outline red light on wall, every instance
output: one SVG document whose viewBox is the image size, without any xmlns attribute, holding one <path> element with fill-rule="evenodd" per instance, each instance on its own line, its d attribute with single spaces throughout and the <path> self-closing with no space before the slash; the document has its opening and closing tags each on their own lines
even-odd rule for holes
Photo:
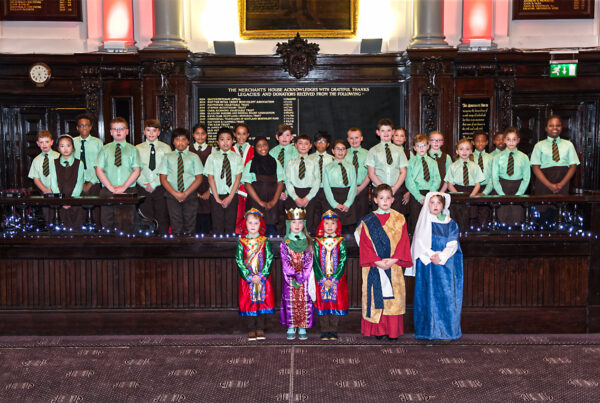
<svg viewBox="0 0 600 403">
<path fill-rule="evenodd" d="M 462 43 L 467 44 L 473 39 L 483 39 L 493 41 L 492 35 L 493 15 L 493 0 L 463 0 Z"/>
<path fill-rule="evenodd" d="M 133 13 L 132 0 L 103 0 L 103 17 L 104 37 L 103 42 L 125 42 L 125 45 L 129 46 L 134 44 L 133 33 Z"/>
</svg>

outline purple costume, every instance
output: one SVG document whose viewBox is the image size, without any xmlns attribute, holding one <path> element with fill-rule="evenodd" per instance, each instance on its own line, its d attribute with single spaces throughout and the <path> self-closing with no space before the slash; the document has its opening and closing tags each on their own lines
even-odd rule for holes
<svg viewBox="0 0 600 403">
<path fill-rule="evenodd" d="M 295 252 L 290 249 L 285 242 L 281 242 L 280 251 L 283 275 L 280 319 L 280 323 L 287 327 L 311 328 L 313 324 L 313 301 L 309 295 L 308 284 L 311 277 L 313 259 L 312 248 L 308 248 L 305 252 Z"/>
</svg>

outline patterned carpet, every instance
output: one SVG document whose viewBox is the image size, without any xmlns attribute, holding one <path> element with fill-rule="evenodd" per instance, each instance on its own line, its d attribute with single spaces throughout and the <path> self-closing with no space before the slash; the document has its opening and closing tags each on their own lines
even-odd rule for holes
<svg viewBox="0 0 600 403">
<path fill-rule="evenodd" d="M 429 344 L 420 342 L 407 335 L 395 343 L 378 341 L 353 334 L 341 335 L 339 342 L 320 342 L 312 332 L 308 341 L 287 341 L 282 333 L 269 333 L 265 342 L 248 342 L 240 335 L 188 336 L 120 336 L 0 337 L 0 402 L 118 402 L 131 401 L 154 402 L 333 402 L 431 401 L 436 402 L 533 402 L 537 401 L 586 402 L 598 401 L 600 396 L 600 334 L 554 335 L 465 335 L 460 341 Z"/>
</svg>

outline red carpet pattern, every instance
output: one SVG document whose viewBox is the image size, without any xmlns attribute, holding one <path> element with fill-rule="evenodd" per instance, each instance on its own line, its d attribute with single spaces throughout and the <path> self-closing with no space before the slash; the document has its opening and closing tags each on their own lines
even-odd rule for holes
<svg viewBox="0 0 600 403">
<path fill-rule="evenodd" d="M 397 343 L 381 342 L 356 335 L 343 335 L 337 344 L 310 339 L 305 342 L 287 342 L 282 334 L 268 334 L 267 342 L 249 343 L 239 336 L 196 336 L 0 337 L 0 402 L 114 402 L 133 401 L 156 402 L 263 402 L 267 401 L 324 402 L 339 401 L 380 402 L 384 401 L 483 402 L 597 401 L 600 394 L 600 335 L 468 335 L 455 343 L 425 344 L 404 335 Z"/>
</svg>

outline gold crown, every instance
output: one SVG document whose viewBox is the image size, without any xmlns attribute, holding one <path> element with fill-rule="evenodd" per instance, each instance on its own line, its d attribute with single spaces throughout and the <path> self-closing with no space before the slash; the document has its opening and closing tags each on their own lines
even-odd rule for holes
<svg viewBox="0 0 600 403">
<path fill-rule="evenodd" d="M 321 217 L 323 221 L 323 219 L 327 219 L 338 218 L 338 214 L 332 210 L 327 210 Z"/>
<path fill-rule="evenodd" d="M 246 216 L 253 214 L 260 216 L 258 217 L 262 217 L 263 215 L 260 211 L 254 208 L 249 209 L 244 215 L 244 217 L 248 217 Z"/>
<path fill-rule="evenodd" d="M 286 218 L 289 220 L 298 220 L 296 219 L 304 220 L 306 216 L 306 212 L 304 209 L 300 208 L 291 208 L 293 209 L 286 210 Z"/>
</svg>

